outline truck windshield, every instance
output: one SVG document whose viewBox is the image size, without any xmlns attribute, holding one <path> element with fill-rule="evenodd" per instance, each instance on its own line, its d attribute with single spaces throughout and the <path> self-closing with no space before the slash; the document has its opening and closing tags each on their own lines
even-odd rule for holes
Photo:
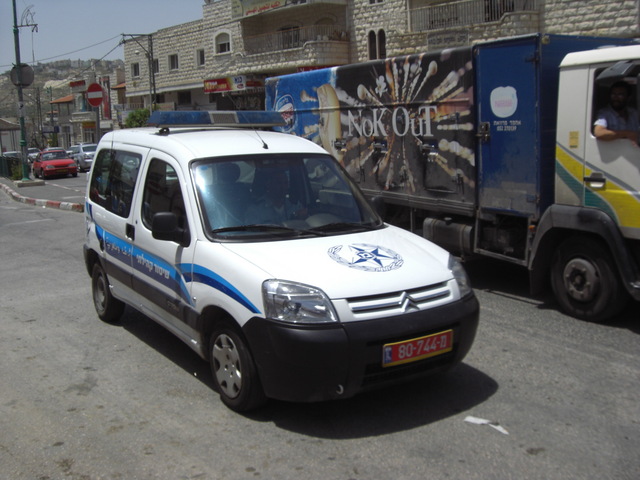
<svg viewBox="0 0 640 480">
<path fill-rule="evenodd" d="M 309 235 L 329 235 L 382 227 L 382 221 L 365 199 L 360 191 L 333 158 L 327 155 L 299 154 L 278 154 L 247 157 L 231 157 L 199 160 L 193 163 L 192 172 L 197 188 L 201 213 L 205 229 L 211 237 L 219 239 L 235 237 L 265 239 L 297 238 Z"/>
</svg>

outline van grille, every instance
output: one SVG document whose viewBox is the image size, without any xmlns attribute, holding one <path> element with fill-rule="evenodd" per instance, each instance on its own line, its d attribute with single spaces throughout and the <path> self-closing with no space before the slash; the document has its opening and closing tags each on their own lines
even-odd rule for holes
<svg viewBox="0 0 640 480">
<path fill-rule="evenodd" d="M 439 283 L 415 289 L 378 295 L 347 299 L 348 305 L 355 317 L 373 314 L 379 315 L 400 313 L 423 310 L 430 308 L 433 304 L 452 295 L 447 282 Z"/>
</svg>

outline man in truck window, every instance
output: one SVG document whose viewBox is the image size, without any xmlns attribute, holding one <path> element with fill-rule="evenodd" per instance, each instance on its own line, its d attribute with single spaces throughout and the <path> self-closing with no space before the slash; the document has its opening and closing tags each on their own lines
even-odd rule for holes
<svg viewBox="0 0 640 480">
<path fill-rule="evenodd" d="M 631 95 L 631 86 L 625 82 L 617 82 L 611 86 L 609 94 L 609 105 L 598 112 L 596 120 L 594 124 L 594 135 L 597 139 L 605 141 L 620 139 L 629 139 L 634 145 L 638 146 L 638 135 L 640 127 L 637 111 L 633 108 L 628 106 L 628 101 Z"/>
</svg>

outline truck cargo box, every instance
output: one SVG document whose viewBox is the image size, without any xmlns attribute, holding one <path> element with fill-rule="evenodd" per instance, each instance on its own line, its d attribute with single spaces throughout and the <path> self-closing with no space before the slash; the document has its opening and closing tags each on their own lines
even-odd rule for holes
<svg viewBox="0 0 640 480">
<path fill-rule="evenodd" d="M 535 220 L 553 200 L 554 158 L 558 65 L 567 52 L 596 48 L 603 45 L 628 42 L 621 39 L 534 34 L 464 47 L 373 61 L 270 78 L 266 83 L 266 109 L 281 111 L 288 123 L 281 130 L 315 140 L 334 155 L 368 195 L 382 195 L 387 203 L 422 209 L 429 212 L 472 217 L 478 212 L 502 212 Z"/>
</svg>

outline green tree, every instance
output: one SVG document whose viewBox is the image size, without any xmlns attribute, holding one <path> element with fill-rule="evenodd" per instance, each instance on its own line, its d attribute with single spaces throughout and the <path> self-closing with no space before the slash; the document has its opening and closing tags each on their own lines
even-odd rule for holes
<svg viewBox="0 0 640 480">
<path fill-rule="evenodd" d="M 146 126 L 150 113 L 148 109 L 138 109 L 128 114 L 125 123 L 125 128 L 132 128 Z"/>
</svg>

